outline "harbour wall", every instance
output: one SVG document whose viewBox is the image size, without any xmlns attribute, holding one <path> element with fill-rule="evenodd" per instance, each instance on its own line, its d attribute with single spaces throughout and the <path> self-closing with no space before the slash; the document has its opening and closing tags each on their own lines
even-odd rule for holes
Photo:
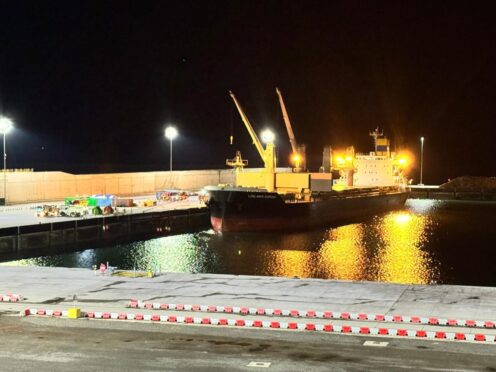
<svg viewBox="0 0 496 372">
<path fill-rule="evenodd" d="M 61 200 L 69 196 L 103 194 L 110 194 L 122 196 L 132 196 L 148 194 L 152 194 L 157 191 L 171 189 L 196 190 L 209 185 L 228 184 L 233 184 L 235 178 L 233 169 L 216 169 L 212 170 L 164 171 L 122 173 L 92 174 L 77 175 L 58 171 L 50 172 L 6 172 L 6 201 L 4 196 L 3 179 L 0 177 L 0 203 L 11 204 Z M 261 168 L 251 168 L 243 170 L 247 172 L 259 172 Z M 290 168 L 277 168 L 277 172 L 291 172 Z"/>
<path fill-rule="evenodd" d="M 2 260 L 23 258 L 31 256 L 32 252 L 49 254 L 53 254 L 87 248 L 89 246 L 95 247 L 148 239 L 203 230 L 210 226 L 209 214 L 206 207 L 197 208 L 179 209 L 156 212 L 138 213 L 105 217 L 97 217 L 85 219 L 72 219 L 67 221 L 21 226 L 16 226 L 0 229 L 0 256 Z"/>
<path fill-rule="evenodd" d="M 232 169 L 220 169 L 216 170 L 166 171 L 122 173 L 94 174 L 78 175 L 62 172 L 6 172 L 6 199 L 4 193 L 4 188 L 0 187 L 0 199 L 5 200 L 6 204 L 23 203 L 60 200 L 68 196 L 101 194 L 130 195 L 150 194 L 160 190 L 169 189 L 199 189 L 207 185 L 212 185 L 233 183 L 234 175 Z M 0 184 L 4 180 L 0 179 Z"/>
<path fill-rule="evenodd" d="M 409 198 L 414 199 L 422 199 L 445 200 L 455 200 L 478 201 L 496 201 L 496 192 L 492 190 L 456 190 L 428 189 L 412 189 Z"/>
<path fill-rule="evenodd" d="M 157 191 L 167 189 L 181 189 L 190 190 L 199 189 L 208 185 L 227 184 L 234 184 L 234 173 L 232 169 L 216 169 L 212 170 L 166 171 L 122 173 L 90 174 L 78 175 L 62 172 L 7 172 L 5 176 L 6 186 L 6 201 L 3 187 L 0 187 L 0 202 L 5 200 L 6 204 L 12 204 L 61 200 L 68 196 L 102 194 L 112 194 L 121 196 L 151 194 Z M 462 189 L 444 190 L 437 187 L 428 188 L 412 186 L 411 198 L 421 199 L 485 200 L 496 200 L 496 192 L 492 190 L 466 190 Z M 245 169 L 245 172 L 261 171 L 257 168 Z M 278 168 L 277 172 L 288 172 L 287 168 Z M 0 184 L 4 181 L 0 177 Z"/>
</svg>

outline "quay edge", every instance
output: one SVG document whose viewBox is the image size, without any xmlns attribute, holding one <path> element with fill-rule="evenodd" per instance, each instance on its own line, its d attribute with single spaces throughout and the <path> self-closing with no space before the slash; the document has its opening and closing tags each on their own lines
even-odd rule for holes
<svg viewBox="0 0 496 372">
<path fill-rule="evenodd" d="M 123 243 L 185 233 L 202 230 L 209 227 L 209 214 L 206 207 L 144 212 L 104 217 L 98 217 L 81 219 L 69 218 L 65 221 L 50 222 L 35 224 L 0 228 L 0 252 L 3 260 L 28 257 L 31 252 L 52 254 L 83 249 L 89 246 L 96 247 L 119 243 Z"/>
</svg>

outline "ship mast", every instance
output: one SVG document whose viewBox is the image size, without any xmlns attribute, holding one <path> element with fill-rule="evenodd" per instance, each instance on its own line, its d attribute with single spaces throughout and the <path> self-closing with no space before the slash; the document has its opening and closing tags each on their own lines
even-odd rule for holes
<svg viewBox="0 0 496 372">
<path fill-rule="evenodd" d="M 378 127 L 373 131 L 369 132 L 369 134 L 374 140 L 374 151 L 377 152 L 377 145 L 378 147 L 377 140 L 378 138 L 383 136 L 383 131 L 379 131 L 379 127 Z"/>
</svg>

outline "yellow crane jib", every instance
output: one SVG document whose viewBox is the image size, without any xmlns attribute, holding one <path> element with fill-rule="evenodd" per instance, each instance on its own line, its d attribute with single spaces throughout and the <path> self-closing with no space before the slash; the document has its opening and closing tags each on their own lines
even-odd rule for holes
<svg viewBox="0 0 496 372">
<path fill-rule="evenodd" d="M 229 91 L 229 93 L 234 102 L 237 109 L 247 129 L 258 152 L 264 163 L 263 186 L 270 192 L 274 191 L 275 187 L 275 174 L 276 164 L 275 151 L 275 147 L 273 142 L 268 142 L 265 149 L 264 148 L 260 140 L 254 130 L 249 120 L 240 105 L 236 97 L 232 91 Z"/>
<path fill-rule="evenodd" d="M 276 92 L 279 98 L 279 102 L 280 104 L 283 117 L 287 130 L 289 138 L 293 153 L 297 154 L 298 152 L 297 144 L 287 111 L 280 91 L 276 86 Z"/>
<path fill-rule="evenodd" d="M 229 93 L 234 102 L 237 109 L 248 131 L 259 154 L 264 162 L 265 162 L 265 153 L 264 149 L 249 120 L 240 105 L 236 97 L 232 91 L 229 91 Z"/>
<path fill-rule="evenodd" d="M 305 145 L 298 146 L 292 127 L 289 117 L 282 95 L 281 91 L 276 87 L 276 92 L 278 96 L 282 114 L 284 120 L 288 135 L 292 150 L 292 154 L 291 159 L 294 165 L 293 171 L 298 172 L 306 170 L 305 149 Z"/>
</svg>

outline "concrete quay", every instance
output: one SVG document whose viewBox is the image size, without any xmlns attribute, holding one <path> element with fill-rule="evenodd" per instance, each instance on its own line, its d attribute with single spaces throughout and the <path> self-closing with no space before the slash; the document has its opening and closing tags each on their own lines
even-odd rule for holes
<svg viewBox="0 0 496 372">
<path fill-rule="evenodd" d="M 395 314 L 447 318 L 496 320 L 496 288 L 453 286 L 429 286 L 287 278 L 201 274 L 163 273 L 153 278 L 133 278 L 103 275 L 87 269 L 0 266 L 0 294 L 19 293 L 25 297 L 21 302 L 0 302 L 0 364 L 5 368 L 21 371 L 63 371 L 75 369 L 82 371 L 106 370 L 111 371 L 134 370 L 159 371 L 247 371 L 264 367 L 274 371 L 354 371 L 417 370 L 440 371 L 491 371 L 496 369 L 496 329 L 383 323 L 352 321 L 352 327 L 393 327 L 426 332 L 461 332 L 473 336 L 482 333 L 491 338 L 490 342 L 447 341 L 430 339 L 301 331 L 213 325 L 187 325 L 176 323 L 141 321 L 69 319 L 50 316 L 18 317 L 26 309 L 66 310 L 73 305 L 73 295 L 77 295 L 77 306 L 83 311 L 118 313 L 153 314 L 201 318 L 210 317 L 251 320 L 265 318 L 258 315 L 221 314 L 136 308 L 126 308 L 131 298 L 157 303 L 164 303 L 259 307 L 289 309 Z M 333 323 L 336 328 L 350 321 L 311 318 L 311 322 L 317 327 L 323 323 Z M 272 316 L 261 320 L 283 322 L 306 321 Z"/>
<path fill-rule="evenodd" d="M 147 239 L 167 235 L 185 233 L 209 227 L 209 216 L 207 208 L 200 202 L 195 195 L 185 200 L 170 202 L 159 206 L 147 207 L 116 208 L 116 213 L 107 216 L 61 217 L 36 217 L 35 211 L 37 204 L 24 204 L 0 208 L 0 254 L 7 258 L 22 258 L 32 252 L 51 254 L 87 247 L 88 245 L 97 246 Z M 148 199 L 146 195 L 134 199 Z M 53 204 L 63 204 L 59 201 Z"/>
<path fill-rule="evenodd" d="M 37 206 L 49 205 L 64 206 L 64 200 L 54 200 L 49 202 L 29 203 L 25 203 L 6 206 L 0 206 L 0 229 L 22 226 L 43 225 L 60 222 L 67 222 L 85 220 L 108 218 L 115 216 L 113 215 L 106 216 L 98 215 L 90 215 L 83 217 L 38 217 L 35 215 Z M 135 215 L 159 212 L 165 212 L 175 210 L 184 210 L 198 208 L 205 208 L 204 204 L 200 203 L 197 196 L 193 196 L 181 201 L 176 201 L 165 203 L 161 205 L 150 207 L 120 207 L 116 208 L 116 216 L 127 215 Z M 129 196 L 136 201 L 155 199 L 155 195 L 151 195 Z"/>
<path fill-rule="evenodd" d="M 131 299 L 159 303 L 192 304 L 226 306 L 237 306 L 324 311 L 445 318 L 452 319 L 469 319 L 496 322 L 496 288 L 440 285 L 406 285 L 371 282 L 358 282 L 312 279 L 206 274 L 162 273 L 153 278 L 110 276 L 86 269 L 35 267 L 17 267 L 1 266 L 0 271 L 0 294 L 13 293 L 22 295 L 25 299 L 20 303 L 0 302 L 0 309 L 17 311 L 27 308 L 65 309 L 72 306 L 73 295 L 77 295 L 78 305 L 83 311 L 123 312 Z M 496 334 L 496 328 L 482 330 L 487 334 Z"/>
<path fill-rule="evenodd" d="M 482 188 L 479 190 L 468 190 L 460 189 L 448 190 L 442 189 L 437 185 L 411 185 L 410 188 L 411 192 L 409 198 L 416 199 L 450 200 L 484 201 L 496 201 L 496 193 L 492 190 L 486 190 Z"/>
</svg>

